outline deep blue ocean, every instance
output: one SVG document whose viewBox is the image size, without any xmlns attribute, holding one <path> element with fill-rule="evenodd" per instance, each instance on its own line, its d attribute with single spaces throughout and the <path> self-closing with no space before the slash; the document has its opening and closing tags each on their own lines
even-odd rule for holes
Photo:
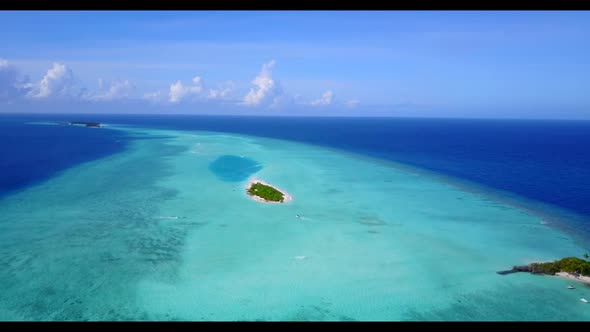
<svg viewBox="0 0 590 332">
<path fill-rule="evenodd" d="M 244 134 L 290 140 L 330 147 L 402 163 L 522 196 L 532 200 L 550 204 L 590 217 L 590 121 L 504 120 L 378 118 L 258 117 L 229 116 L 147 115 L 71 115 L 0 115 L 0 196 L 44 180 L 69 167 L 123 151 L 129 138 L 117 131 L 66 126 L 31 125 L 26 123 L 40 121 L 97 121 L 105 123 L 183 130 L 202 130 Z"/>
</svg>

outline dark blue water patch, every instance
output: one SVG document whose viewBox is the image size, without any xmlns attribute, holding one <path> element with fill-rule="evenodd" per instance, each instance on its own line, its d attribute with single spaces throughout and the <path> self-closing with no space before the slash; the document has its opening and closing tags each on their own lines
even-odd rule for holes
<svg viewBox="0 0 590 332">
<path fill-rule="evenodd" d="M 217 159 L 210 163 L 209 170 L 215 174 L 221 181 L 236 182 L 245 180 L 263 168 L 258 162 L 250 158 L 240 156 L 228 155 L 224 155 L 217 158 Z"/>
<path fill-rule="evenodd" d="M 91 161 L 122 151 L 126 148 L 128 140 L 124 132 L 98 128 L 90 128 L 74 126 L 46 125 L 40 125 L 28 124 L 18 118 L 0 116 L 0 198 L 16 191 L 43 181 L 66 169 L 81 163 Z"/>
</svg>

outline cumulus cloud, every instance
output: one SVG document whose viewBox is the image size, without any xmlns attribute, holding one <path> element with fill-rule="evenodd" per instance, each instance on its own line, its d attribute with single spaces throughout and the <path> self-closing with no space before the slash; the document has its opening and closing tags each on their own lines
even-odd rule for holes
<svg viewBox="0 0 590 332">
<path fill-rule="evenodd" d="M 202 90 L 202 86 L 201 77 L 195 76 L 192 81 L 193 85 L 185 86 L 180 80 L 170 86 L 169 97 L 169 101 L 173 103 L 177 103 L 186 97 L 193 95 L 199 95 Z"/>
<path fill-rule="evenodd" d="M 189 82 L 179 80 L 168 86 L 163 86 L 154 92 L 138 93 L 136 85 L 128 79 L 106 80 L 98 78 L 98 88 L 87 92 L 69 67 L 61 63 L 53 63 L 41 80 L 32 84 L 25 78 L 20 77 L 16 68 L 4 59 L 0 59 L 0 102 L 17 98 L 26 97 L 50 102 L 59 99 L 102 102 L 118 100 L 127 98 L 131 99 L 148 101 L 156 103 L 169 103 L 176 104 L 186 101 L 202 102 L 221 107 L 232 106 L 256 106 L 267 109 L 289 109 L 293 106 L 325 106 L 334 104 L 334 95 L 331 90 L 325 91 L 319 99 L 310 101 L 299 95 L 293 96 L 284 92 L 279 82 L 273 78 L 273 70 L 276 62 L 272 60 L 263 64 L 261 70 L 251 82 L 248 94 L 233 94 L 238 90 L 234 81 L 219 82 L 211 87 L 204 83 L 200 76 L 196 76 Z M 353 108 L 358 105 L 358 100 L 349 100 L 342 105 Z"/>
<path fill-rule="evenodd" d="M 19 77 L 17 69 L 6 60 L 0 58 L 0 101 L 12 100 L 23 96 L 30 91 L 31 85 L 27 79 Z"/>
<path fill-rule="evenodd" d="M 150 101 L 155 102 L 163 100 L 164 94 L 161 92 L 163 91 L 154 91 L 156 92 L 152 92 L 144 93 L 144 94 L 142 98 L 143 99 Z"/>
<path fill-rule="evenodd" d="M 79 86 L 78 82 L 70 68 L 63 64 L 57 63 L 53 63 L 52 67 L 47 72 L 43 78 L 39 83 L 36 90 L 32 92 L 32 97 L 38 98 L 59 97 L 80 97 L 84 94 L 85 90 Z"/>
<path fill-rule="evenodd" d="M 353 100 L 349 100 L 346 102 L 346 106 L 349 108 L 355 108 L 359 105 L 360 101 L 355 99 L 351 99 Z"/>
<path fill-rule="evenodd" d="M 331 90 L 327 90 L 329 91 L 324 92 L 324 94 L 318 99 L 311 102 L 311 105 L 318 106 L 322 106 L 329 105 L 332 103 L 333 97 L 333 93 Z"/>
<path fill-rule="evenodd" d="M 112 100 L 131 97 L 134 93 L 136 88 L 134 84 L 128 80 L 124 80 L 106 81 L 102 79 L 99 79 L 99 91 L 90 98 L 96 100 Z"/>
<path fill-rule="evenodd" d="M 244 98 L 243 103 L 250 106 L 265 104 L 269 102 L 276 106 L 278 102 L 282 99 L 283 92 L 280 86 L 272 77 L 272 69 L 276 62 L 273 60 L 263 65 L 262 69 L 258 75 L 252 82 L 254 86 Z"/>
<path fill-rule="evenodd" d="M 228 81 L 223 85 L 218 87 L 218 89 L 210 89 L 209 92 L 208 98 L 211 99 L 222 99 L 228 97 L 230 92 L 232 91 L 235 85 L 236 84 L 232 81 Z"/>
</svg>

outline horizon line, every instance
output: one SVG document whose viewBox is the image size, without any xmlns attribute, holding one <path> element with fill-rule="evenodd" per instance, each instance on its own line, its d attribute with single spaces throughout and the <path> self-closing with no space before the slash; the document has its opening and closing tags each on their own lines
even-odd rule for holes
<svg viewBox="0 0 590 332">
<path fill-rule="evenodd" d="M 13 112 L 0 112 L 0 116 L 13 115 L 77 115 L 93 115 L 98 116 L 102 115 L 111 116 L 134 116 L 178 116 L 231 117 L 248 117 L 271 118 L 357 118 L 364 119 L 371 118 L 394 119 L 410 119 L 453 120 L 513 120 L 536 121 L 590 121 L 590 119 L 570 118 L 533 118 L 511 117 L 475 117 L 453 116 L 441 116 L 437 117 L 427 116 L 406 116 L 384 115 L 344 115 L 340 114 L 334 115 L 311 115 L 287 114 L 283 115 L 275 114 L 213 114 L 207 113 L 203 114 L 187 113 L 128 113 L 124 112 L 110 113 L 95 112 L 81 113 L 38 112 L 27 112 L 23 113 Z"/>
</svg>

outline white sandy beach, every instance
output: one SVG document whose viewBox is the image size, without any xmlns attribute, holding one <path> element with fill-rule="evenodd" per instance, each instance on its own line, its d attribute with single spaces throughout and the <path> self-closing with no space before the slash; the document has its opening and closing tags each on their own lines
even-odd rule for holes
<svg viewBox="0 0 590 332">
<path fill-rule="evenodd" d="M 264 185 L 269 186 L 283 193 L 284 197 L 284 203 L 291 201 L 293 199 L 291 195 L 287 192 L 286 191 L 275 186 L 253 177 L 248 182 L 246 186 L 246 192 L 253 184 L 258 183 L 260 183 Z M 270 203 L 281 204 L 281 202 L 278 202 L 268 201 L 264 199 L 257 196 L 247 194 L 248 196 L 257 201 L 266 203 Z"/>
<path fill-rule="evenodd" d="M 577 276 L 572 273 L 566 272 L 559 272 L 555 274 L 556 276 L 572 280 L 584 283 L 590 285 L 590 277 L 586 276 Z"/>
</svg>

